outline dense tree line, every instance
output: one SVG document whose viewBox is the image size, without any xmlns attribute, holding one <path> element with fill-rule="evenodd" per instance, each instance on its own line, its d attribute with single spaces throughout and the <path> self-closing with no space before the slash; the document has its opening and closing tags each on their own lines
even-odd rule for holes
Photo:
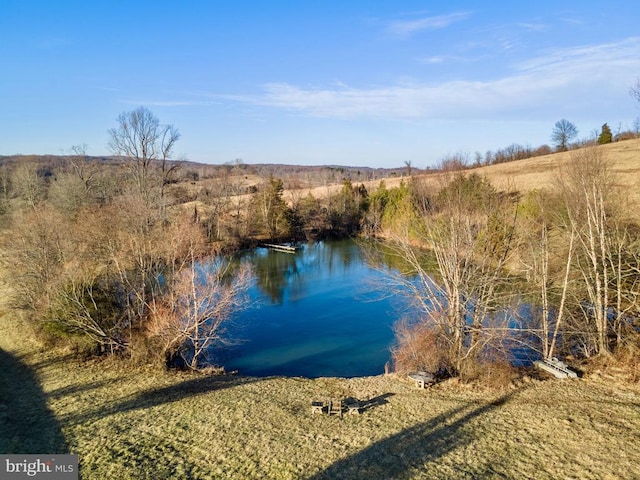
<svg viewBox="0 0 640 480">
<path fill-rule="evenodd" d="M 401 196 L 410 198 L 410 208 L 394 209 L 393 219 L 383 223 L 388 238 L 392 239 L 397 256 L 407 263 L 394 281 L 400 292 L 408 293 L 420 313 L 398 323 L 394 357 L 398 369 L 441 371 L 468 377 L 487 371 L 487 365 L 512 361 L 514 352 L 526 350 L 540 354 L 544 358 L 565 354 L 580 357 L 606 356 L 630 350 L 637 352 L 640 311 L 640 244 L 637 224 L 627 216 L 624 200 L 602 150 L 594 148 L 575 151 L 571 164 L 558 172 L 556 188 L 548 191 L 533 191 L 523 196 L 515 192 L 498 191 L 484 177 L 459 171 L 449 173 L 438 188 L 422 186 L 419 178 L 400 188 L 409 190 Z"/>
<path fill-rule="evenodd" d="M 206 188 L 196 189 L 192 183 L 201 178 L 196 170 L 181 171 L 173 153 L 180 134 L 173 126 L 163 125 L 148 109 L 140 108 L 118 116 L 116 127 L 108 131 L 109 147 L 113 155 L 108 161 L 87 156 L 86 146 L 74 147 L 66 157 L 41 158 L 19 157 L 0 165 L 0 211 L 3 229 L 2 262 L 15 307 L 27 313 L 31 328 L 44 339 L 66 342 L 96 352 L 117 353 L 134 361 L 179 364 L 195 369 L 207 364 L 211 346 L 225 342 L 224 325 L 235 309 L 241 308 L 243 295 L 251 278 L 251 272 L 220 255 L 267 240 L 291 241 L 356 235 L 361 231 L 370 198 L 365 188 L 346 181 L 337 193 L 318 200 L 310 194 L 290 204 L 283 200 L 284 180 L 270 175 L 254 185 L 247 182 L 248 168 L 240 161 L 219 168 Z"/>
</svg>

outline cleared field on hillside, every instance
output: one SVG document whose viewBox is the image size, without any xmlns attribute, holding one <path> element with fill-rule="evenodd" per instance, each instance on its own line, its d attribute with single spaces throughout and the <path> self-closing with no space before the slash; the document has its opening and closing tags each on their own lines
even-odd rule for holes
<svg viewBox="0 0 640 480">
<path fill-rule="evenodd" d="M 556 179 L 575 155 L 580 155 L 580 150 L 577 150 L 484 167 L 474 170 L 490 179 L 493 184 L 499 187 L 513 185 L 517 190 L 524 191 L 535 189 L 552 189 L 556 187 Z M 634 205 L 640 205 L 640 139 L 635 139 L 595 147 L 602 153 L 604 159 L 609 162 L 621 188 L 627 193 Z"/>
<path fill-rule="evenodd" d="M 498 189 L 513 189 L 524 192 L 534 189 L 556 189 L 556 178 L 562 174 L 562 169 L 567 167 L 573 156 L 580 154 L 581 150 L 559 153 L 522 160 L 483 167 L 468 169 L 468 173 L 474 172 L 487 177 Z M 640 139 L 635 139 L 600 146 L 596 147 L 611 164 L 612 169 L 617 177 L 620 186 L 627 195 L 632 206 L 640 206 Z M 286 192 L 285 198 L 290 199 L 294 195 L 299 197 L 309 192 L 318 198 L 323 198 L 330 194 L 335 193 L 340 189 L 342 185 L 332 185 L 324 187 L 318 187 L 295 192 L 291 191 Z M 434 188 L 438 188 L 443 182 L 443 175 L 438 173 L 420 174 L 420 177 L 426 182 L 432 184 Z M 400 177 L 393 177 L 384 179 L 387 188 L 397 187 L 401 181 L 408 181 Z M 364 182 L 367 189 L 374 189 L 379 186 L 380 180 L 369 182 Z"/>
</svg>

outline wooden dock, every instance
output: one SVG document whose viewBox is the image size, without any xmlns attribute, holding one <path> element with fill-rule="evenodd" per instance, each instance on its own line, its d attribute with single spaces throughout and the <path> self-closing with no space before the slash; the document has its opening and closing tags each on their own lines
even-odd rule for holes
<svg viewBox="0 0 640 480">
<path fill-rule="evenodd" d="M 548 372 L 553 375 L 557 378 L 563 379 L 570 378 L 577 378 L 577 373 L 569 369 L 567 365 L 563 362 L 554 357 L 549 359 L 539 360 L 534 363 L 537 367 Z"/>
<path fill-rule="evenodd" d="M 262 246 L 278 251 L 289 253 L 294 253 L 297 251 L 297 247 L 293 246 L 277 244 L 270 244 L 264 243 Z"/>
</svg>

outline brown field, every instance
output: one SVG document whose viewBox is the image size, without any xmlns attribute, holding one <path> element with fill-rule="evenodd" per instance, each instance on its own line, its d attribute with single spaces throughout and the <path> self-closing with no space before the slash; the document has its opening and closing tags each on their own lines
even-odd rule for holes
<svg viewBox="0 0 640 480">
<path fill-rule="evenodd" d="M 562 170 L 580 150 L 577 150 L 495 165 L 475 169 L 479 174 L 486 175 L 495 186 L 510 185 L 520 191 L 528 191 L 534 189 L 553 189 L 556 175 L 561 174 Z M 635 205 L 639 205 L 640 199 L 640 139 L 634 139 L 594 147 L 601 151 L 605 159 L 611 162 L 612 170 L 618 179 L 621 187 L 628 193 L 630 201 Z"/>
<path fill-rule="evenodd" d="M 555 189 L 555 178 L 561 174 L 562 170 L 580 150 L 575 150 L 511 162 L 471 169 L 467 172 L 474 172 L 487 177 L 499 189 L 513 189 L 524 192 L 536 189 Z M 627 194 L 632 208 L 640 205 L 640 139 L 633 139 L 595 147 L 599 149 L 607 160 L 611 162 L 613 172 L 617 177 L 620 185 Z M 341 189 L 341 185 L 332 185 L 325 187 L 318 187 L 295 192 L 291 191 L 285 193 L 290 199 L 292 195 L 306 195 L 309 191 L 318 198 L 322 198 Z M 427 182 L 432 184 L 436 187 L 442 183 L 442 174 L 436 173 L 428 173 L 419 175 Z M 397 187 L 405 179 L 398 177 L 384 179 L 387 188 Z M 374 189 L 378 187 L 380 180 L 365 182 L 365 186 L 369 189 Z"/>
</svg>

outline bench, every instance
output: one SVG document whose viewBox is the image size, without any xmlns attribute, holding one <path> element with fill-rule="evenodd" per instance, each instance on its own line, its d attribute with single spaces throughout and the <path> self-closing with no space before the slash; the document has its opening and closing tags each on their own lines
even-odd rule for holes
<svg viewBox="0 0 640 480">
<path fill-rule="evenodd" d="M 355 399 L 348 399 L 345 401 L 345 405 L 347 410 L 347 414 L 359 414 L 361 413 L 361 409 L 362 407 L 360 401 L 359 401 Z"/>
<path fill-rule="evenodd" d="M 331 399 L 329 402 L 328 410 L 328 414 L 329 416 L 333 414 L 340 415 L 338 416 L 342 417 L 343 409 L 343 404 L 342 399 Z"/>
<path fill-rule="evenodd" d="M 322 414 L 327 406 L 326 402 L 322 401 L 312 401 L 311 404 L 311 413 L 314 414 L 318 413 Z"/>
<path fill-rule="evenodd" d="M 420 372 L 416 372 L 408 374 L 408 377 L 413 380 L 418 388 L 424 389 L 426 385 L 433 385 L 435 382 L 435 376 L 430 373 L 422 371 L 418 371 Z"/>
</svg>

